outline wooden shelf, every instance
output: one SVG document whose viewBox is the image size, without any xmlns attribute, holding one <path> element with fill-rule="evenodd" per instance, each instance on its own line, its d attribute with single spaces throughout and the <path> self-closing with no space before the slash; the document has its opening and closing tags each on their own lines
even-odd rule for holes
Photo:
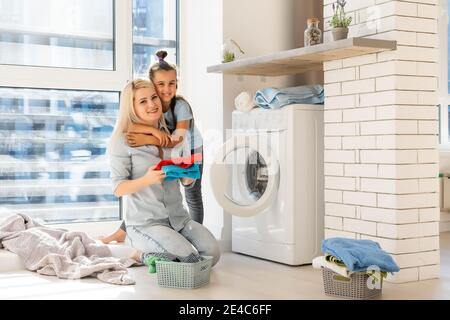
<svg viewBox="0 0 450 320">
<path fill-rule="evenodd" d="M 266 55 L 242 59 L 217 65 L 207 67 L 207 73 L 217 73 L 243 75 L 274 76 L 297 74 L 312 70 L 323 70 L 323 62 L 333 60 L 347 58 L 390 50 L 395 50 L 397 45 L 395 41 L 364 38 L 350 38 L 331 42 L 312 46 L 293 49 Z"/>
</svg>

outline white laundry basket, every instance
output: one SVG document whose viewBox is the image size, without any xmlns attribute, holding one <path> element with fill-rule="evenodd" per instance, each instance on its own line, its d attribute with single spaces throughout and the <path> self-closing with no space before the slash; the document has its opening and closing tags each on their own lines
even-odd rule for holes
<svg viewBox="0 0 450 320">
<path fill-rule="evenodd" d="M 158 281 L 158 285 L 162 287 L 178 288 L 191 289 L 198 288 L 208 283 L 209 283 L 213 257 L 211 256 L 204 256 L 205 259 L 201 261 L 193 263 L 188 263 L 168 261 L 156 261 L 156 269 Z"/>
<path fill-rule="evenodd" d="M 373 288 L 369 288 L 368 282 L 370 275 L 365 272 L 356 272 L 351 274 L 349 278 L 340 275 L 326 268 L 322 268 L 323 281 L 325 294 L 339 297 L 357 299 L 369 299 L 377 296 L 381 294 L 382 290 L 383 276 L 377 281 L 381 281 L 379 285 Z"/>
</svg>

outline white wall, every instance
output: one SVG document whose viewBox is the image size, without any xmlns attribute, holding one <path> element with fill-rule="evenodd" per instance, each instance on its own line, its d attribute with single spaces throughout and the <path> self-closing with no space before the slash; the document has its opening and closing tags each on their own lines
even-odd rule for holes
<svg viewBox="0 0 450 320">
<path fill-rule="evenodd" d="M 244 58 L 256 56 L 294 48 L 294 0 L 248 0 L 244 1 L 238 0 L 229 0 L 224 1 L 223 12 L 224 19 L 223 24 L 223 36 L 224 40 L 233 39 L 242 47 L 245 52 Z M 224 79 L 224 128 L 231 128 L 231 113 L 234 109 L 234 98 L 241 92 L 245 90 L 254 91 L 267 86 L 285 86 L 292 82 L 290 77 L 269 77 L 244 76 L 226 75 Z"/>
<path fill-rule="evenodd" d="M 224 241 L 226 248 L 230 247 L 231 219 L 216 202 L 210 188 L 209 165 L 217 145 L 217 138 L 222 142 L 222 137 L 231 126 L 231 114 L 234 109 L 234 99 L 241 91 L 248 90 L 255 91 L 260 88 L 268 86 L 287 86 L 293 83 L 290 77 L 267 78 L 248 76 L 223 76 L 219 74 L 207 74 L 206 66 L 220 64 L 222 43 L 232 38 L 245 50 L 245 58 L 298 47 L 295 41 L 294 30 L 295 0 L 182 0 L 181 4 L 180 75 L 180 93 L 186 97 L 193 107 L 196 122 L 205 139 L 205 166 L 202 186 L 205 209 L 205 224 L 215 236 Z"/>
<path fill-rule="evenodd" d="M 209 169 L 207 163 L 211 161 L 212 155 L 211 151 L 217 140 L 222 141 L 221 135 L 223 130 L 222 115 L 223 106 L 222 101 L 222 89 L 223 83 L 221 75 L 215 74 L 208 74 L 206 70 L 207 66 L 218 63 L 222 44 L 222 12 L 222 0 L 182 0 L 180 4 L 180 48 L 179 93 L 187 98 L 191 105 L 193 110 L 196 124 L 203 136 L 204 142 L 205 164 L 202 183 L 205 214 L 204 223 L 218 239 L 222 239 L 223 213 L 220 207 L 216 202 L 210 188 Z"/>
<path fill-rule="evenodd" d="M 311 17 L 315 17 L 319 19 L 319 27 L 323 30 L 324 25 L 323 16 L 323 0 L 295 0 L 294 3 L 294 10 L 295 14 L 294 23 L 294 42 L 296 47 L 304 47 L 304 32 L 307 26 L 307 19 Z M 298 85 L 309 84 L 323 84 L 323 71 L 308 71 L 310 72 L 303 73 L 296 76 L 296 81 Z"/>
<path fill-rule="evenodd" d="M 418 0 L 409 2 L 394 0 L 374 1 L 355 0 L 347 2 L 346 10 L 353 18 L 348 37 L 359 36 L 398 41 L 396 50 L 331 61 L 324 63 L 325 95 L 325 166 L 325 237 L 343 236 L 358 239 L 370 239 L 376 241 L 398 264 L 401 271 L 386 279 L 396 283 L 437 278 L 440 274 L 439 217 L 438 151 L 437 146 L 438 120 L 437 99 L 437 1 Z M 324 16 L 329 20 L 332 15 L 332 0 L 325 0 L 324 5 Z M 330 27 L 326 26 L 326 35 L 330 35 Z"/>
</svg>

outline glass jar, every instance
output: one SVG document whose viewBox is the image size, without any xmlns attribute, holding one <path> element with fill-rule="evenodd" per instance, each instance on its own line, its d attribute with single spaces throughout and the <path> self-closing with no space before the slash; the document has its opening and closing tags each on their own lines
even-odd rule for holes
<svg viewBox="0 0 450 320">
<path fill-rule="evenodd" d="M 307 28 L 304 33 L 304 46 L 310 46 L 315 45 L 321 43 L 322 32 L 319 27 L 319 19 L 315 18 L 309 18 L 307 21 Z"/>
</svg>

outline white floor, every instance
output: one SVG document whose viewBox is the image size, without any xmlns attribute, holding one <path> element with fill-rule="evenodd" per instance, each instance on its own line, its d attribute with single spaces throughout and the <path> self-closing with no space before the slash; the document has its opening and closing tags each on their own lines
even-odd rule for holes
<svg viewBox="0 0 450 320">
<path fill-rule="evenodd" d="M 61 280 L 54 277 L 42 276 L 26 271 L 0 273 L 0 299 L 162 299 L 191 299 L 196 300 L 227 299 L 334 299 L 323 294 L 323 288 L 321 272 L 309 266 L 291 267 L 234 253 L 225 253 L 218 264 L 212 270 L 210 283 L 202 288 L 191 290 L 162 288 L 158 286 L 156 274 L 148 274 L 146 267 L 131 268 L 130 273 L 136 281 L 137 285 L 127 286 L 117 286 L 104 283 L 92 278 L 87 278 L 80 280 Z M 379 299 L 450 299 L 450 233 L 441 233 L 441 279 L 402 284 L 383 283 L 383 293 Z"/>
</svg>

